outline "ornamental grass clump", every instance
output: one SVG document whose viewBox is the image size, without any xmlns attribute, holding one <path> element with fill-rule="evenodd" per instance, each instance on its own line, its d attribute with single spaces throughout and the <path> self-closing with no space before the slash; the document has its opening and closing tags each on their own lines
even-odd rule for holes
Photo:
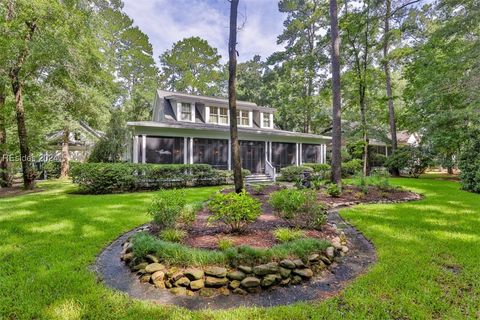
<svg viewBox="0 0 480 320">
<path fill-rule="evenodd" d="M 249 223 L 254 221 L 261 215 L 261 203 L 256 199 L 248 195 L 244 190 L 238 194 L 233 192 L 225 194 L 217 193 L 209 203 L 208 207 L 212 214 L 209 218 L 209 222 L 215 222 L 219 221 L 224 223 L 230 227 L 231 232 L 242 232 Z"/>
</svg>

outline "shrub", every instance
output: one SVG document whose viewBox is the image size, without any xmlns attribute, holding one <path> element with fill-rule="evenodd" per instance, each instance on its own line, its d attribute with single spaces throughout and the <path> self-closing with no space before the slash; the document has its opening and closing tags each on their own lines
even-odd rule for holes
<svg viewBox="0 0 480 320">
<path fill-rule="evenodd" d="M 280 174 L 281 174 L 280 178 L 282 181 L 293 182 L 300 180 L 302 173 L 305 171 L 313 172 L 313 170 L 311 167 L 303 166 L 290 166 L 282 168 L 281 167 Z"/>
<path fill-rule="evenodd" d="M 420 147 L 414 147 L 411 146 L 407 147 L 403 147 L 398 149 L 390 156 L 385 160 L 385 165 L 389 170 L 393 170 L 395 168 L 399 169 L 403 174 L 413 177 L 418 178 L 428 167 L 432 161 L 431 156 L 428 151 L 424 148 Z"/>
<path fill-rule="evenodd" d="M 47 179 L 57 179 L 60 177 L 61 173 L 61 162 L 57 161 L 48 161 L 44 163 L 43 164 L 43 171 L 46 176 Z"/>
<path fill-rule="evenodd" d="M 221 240 L 220 238 L 217 245 L 220 250 L 224 251 L 228 249 L 233 247 L 234 245 L 233 241 L 229 239 L 225 238 L 222 238 Z"/>
<path fill-rule="evenodd" d="M 186 165 L 182 164 L 144 164 L 122 163 L 79 163 L 71 168 L 70 174 L 74 183 L 78 184 L 82 192 L 93 194 L 97 194 L 121 192 L 126 192 L 138 190 L 157 190 L 163 188 L 175 188 L 188 186 L 207 185 L 219 185 L 227 183 L 227 176 L 224 171 L 214 170 L 210 165 L 204 164 L 190 164 Z"/>
<path fill-rule="evenodd" d="M 180 242 L 185 238 L 187 234 L 186 231 L 177 229 L 165 229 L 160 232 L 160 238 L 165 241 L 174 242 Z"/>
<path fill-rule="evenodd" d="M 305 236 L 304 232 L 302 230 L 298 230 L 287 228 L 277 228 L 273 233 L 278 242 L 286 242 L 295 240 L 301 238 Z"/>
<path fill-rule="evenodd" d="M 329 164 L 323 163 L 305 163 L 304 166 L 311 167 L 316 175 L 320 178 L 320 179 L 325 180 L 330 178 L 331 171 L 331 167 Z"/>
<path fill-rule="evenodd" d="M 366 178 L 367 185 L 375 186 L 376 187 L 380 189 L 380 190 L 387 191 L 392 189 L 392 187 L 389 180 L 389 174 L 386 172 L 378 170 L 375 170 L 375 171 L 371 173 L 371 175 Z"/>
<path fill-rule="evenodd" d="M 178 221 L 188 227 L 192 225 L 195 221 L 197 216 L 197 212 L 201 210 L 203 208 L 203 204 L 201 203 L 192 203 L 186 205 L 180 214 Z"/>
<path fill-rule="evenodd" d="M 244 190 L 238 194 L 233 192 L 225 194 L 217 193 L 209 203 L 209 208 L 212 214 L 209 218 L 209 221 L 221 221 L 229 226 L 230 226 L 232 232 L 239 232 L 243 230 L 247 224 L 256 220 L 261 213 L 261 203 L 257 200 L 249 195 Z"/>
<path fill-rule="evenodd" d="M 155 196 L 149 208 L 148 212 L 153 218 L 153 222 L 161 229 L 174 228 L 182 213 L 185 209 L 186 205 L 186 198 L 184 190 L 162 190 Z"/>
<path fill-rule="evenodd" d="M 331 196 L 332 197 L 339 197 L 341 195 L 341 191 L 340 187 L 336 184 L 332 183 L 333 184 L 329 184 L 326 189 L 327 194 Z"/>
<path fill-rule="evenodd" d="M 271 193 L 269 202 L 277 213 L 282 217 L 290 221 L 294 226 L 302 228 L 320 228 L 326 221 L 326 214 L 327 212 L 325 206 L 317 200 L 317 193 L 313 190 L 303 189 L 299 190 L 291 189 L 284 189 Z"/>
<path fill-rule="evenodd" d="M 251 194 L 258 195 L 263 195 L 265 191 L 266 187 L 266 185 L 260 184 L 254 184 L 249 187 L 250 191 Z"/>
<path fill-rule="evenodd" d="M 345 162 L 342 163 L 342 177 L 345 178 L 353 176 L 362 170 L 363 165 L 361 160 L 359 159 L 352 159 L 352 160 Z"/>
<path fill-rule="evenodd" d="M 480 193 L 480 131 L 476 131 L 471 133 L 469 138 L 464 144 L 461 151 L 459 159 L 459 164 L 461 184 L 463 189 L 469 191 L 473 192 Z"/>
</svg>

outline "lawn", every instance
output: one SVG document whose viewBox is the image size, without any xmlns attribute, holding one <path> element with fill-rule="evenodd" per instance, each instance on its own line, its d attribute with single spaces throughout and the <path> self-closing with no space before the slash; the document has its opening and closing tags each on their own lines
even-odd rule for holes
<svg viewBox="0 0 480 320">
<path fill-rule="evenodd" d="M 103 247 L 122 233 L 149 220 L 144 208 L 154 193 L 90 196 L 69 194 L 74 187 L 67 182 L 51 182 L 44 185 L 45 192 L 0 199 L 0 319 L 20 319 L 42 318 L 65 319 L 185 319 L 189 318 L 210 319 L 256 319 L 260 318 L 293 319 L 329 318 L 334 319 L 427 319 L 434 318 L 457 319 L 480 318 L 480 195 L 460 191 L 457 182 L 428 179 L 392 179 L 394 183 L 425 194 L 423 201 L 391 205 L 365 205 L 341 211 L 342 215 L 373 241 L 378 253 L 378 263 L 367 273 L 352 283 L 341 295 L 319 303 L 304 303 L 286 307 L 241 309 L 216 312 L 212 311 L 192 312 L 180 308 L 159 306 L 131 299 L 102 286 L 88 268 Z M 188 189 L 188 200 L 195 201 L 206 199 L 217 187 Z"/>
</svg>

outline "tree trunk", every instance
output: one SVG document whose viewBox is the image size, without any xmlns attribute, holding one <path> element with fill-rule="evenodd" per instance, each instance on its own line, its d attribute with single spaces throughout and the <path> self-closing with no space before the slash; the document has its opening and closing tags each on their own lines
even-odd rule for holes
<svg viewBox="0 0 480 320">
<path fill-rule="evenodd" d="M 365 92 L 365 88 L 363 84 L 361 84 L 359 89 L 360 99 L 360 105 L 362 133 L 362 139 L 364 144 L 363 157 L 363 176 L 368 176 L 369 174 L 369 165 L 368 161 L 369 157 L 369 150 L 368 152 L 369 141 L 367 129 L 366 111 Z"/>
<path fill-rule="evenodd" d="M 388 100 L 389 120 L 391 136 L 392 154 L 397 150 L 397 143 L 396 124 L 394 104 L 392 92 L 391 81 L 391 76 L 389 58 L 388 59 L 389 48 L 390 26 L 389 21 L 391 13 L 391 0 L 386 0 L 386 11 L 384 25 L 384 42 L 383 46 L 384 70 L 386 82 L 386 92 Z M 391 172 L 393 176 L 400 176 L 399 168 L 394 168 Z"/>
<path fill-rule="evenodd" d="M 231 0 L 230 15 L 229 53 L 229 73 L 228 88 L 230 119 L 231 150 L 231 158 L 233 162 L 233 169 L 235 189 L 235 193 L 240 193 L 243 188 L 243 182 L 241 161 L 240 154 L 240 147 L 238 137 L 236 107 L 236 77 L 237 55 L 236 47 L 237 41 L 237 16 L 239 0 Z"/>
<path fill-rule="evenodd" d="M 17 125 L 21 159 L 24 184 L 24 189 L 34 189 L 35 173 L 32 167 L 31 156 L 29 148 L 27 131 L 25 121 L 25 109 L 24 109 L 22 92 L 23 88 L 23 84 L 20 78 L 20 72 L 24 64 L 29 52 L 29 43 L 32 39 L 34 33 L 36 29 L 36 22 L 26 22 L 28 30 L 24 40 L 25 45 L 16 62 L 15 66 L 10 71 L 9 75 L 11 82 L 13 93 L 15 97 L 16 113 Z"/>
<path fill-rule="evenodd" d="M 9 172 L 9 167 L 7 147 L 6 122 L 5 99 L 6 101 L 5 85 L 1 83 L 0 88 L 0 187 L 6 188 L 12 186 L 12 181 Z"/>
<path fill-rule="evenodd" d="M 69 154 L 69 137 L 70 131 L 68 127 L 69 126 L 65 126 L 63 133 L 62 149 L 61 156 L 62 154 L 60 176 L 61 177 L 63 178 L 68 176 L 69 172 L 69 163 L 70 159 Z"/>
<path fill-rule="evenodd" d="M 341 187 L 341 128 L 341 95 L 340 72 L 340 40 L 338 27 L 338 23 L 337 0 L 330 0 L 330 8 L 331 40 L 331 56 L 332 78 L 332 168 L 331 181 Z"/>
</svg>

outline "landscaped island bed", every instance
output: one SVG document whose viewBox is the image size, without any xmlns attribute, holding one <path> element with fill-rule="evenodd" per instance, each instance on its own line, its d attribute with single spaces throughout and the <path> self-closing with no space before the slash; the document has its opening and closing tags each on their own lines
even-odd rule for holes
<svg viewBox="0 0 480 320">
<path fill-rule="evenodd" d="M 209 297 L 221 295 L 259 293 L 275 288 L 296 285 L 324 277 L 331 267 L 336 266 L 349 251 L 349 240 L 336 224 L 327 221 L 328 208 L 365 202 L 391 202 L 420 199 L 417 194 L 399 188 L 387 188 L 346 186 L 341 194 L 328 195 L 326 187 L 318 190 L 294 189 L 291 185 L 276 184 L 247 187 L 247 192 L 237 195 L 230 189 L 226 189 L 216 195 L 205 205 L 196 207 L 198 211 L 193 216 L 191 207 L 186 214 L 180 213 L 179 218 L 170 223 L 175 229 L 167 228 L 167 221 L 171 218 L 158 210 L 166 210 L 163 203 L 170 203 L 170 207 L 181 206 L 179 190 L 162 191 L 153 208 L 154 221 L 123 241 L 119 257 L 138 278 L 138 282 L 152 285 L 159 290 L 168 290 L 172 295 Z M 233 204 L 231 214 L 242 210 L 249 214 L 259 211 L 245 221 L 233 223 L 225 213 L 219 219 L 216 204 L 222 204 L 222 210 Z"/>
</svg>

